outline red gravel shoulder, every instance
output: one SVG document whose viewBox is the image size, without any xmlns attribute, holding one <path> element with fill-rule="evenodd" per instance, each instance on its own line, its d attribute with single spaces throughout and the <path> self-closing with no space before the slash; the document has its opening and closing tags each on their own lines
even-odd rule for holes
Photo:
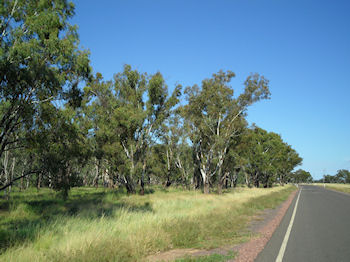
<svg viewBox="0 0 350 262">
<path fill-rule="evenodd" d="M 274 210 L 266 210 L 262 215 L 260 219 L 262 219 L 259 223 L 252 222 L 251 226 L 252 231 L 260 234 L 256 237 L 252 238 L 249 242 L 243 244 L 238 247 L 238 256 L 232 261 L 239 262 L 253 262 L 265 246 L 280 223 L 298 191 L 294 191 L 285 202 L 280 205 L 280 207 Z"/>
</svg>

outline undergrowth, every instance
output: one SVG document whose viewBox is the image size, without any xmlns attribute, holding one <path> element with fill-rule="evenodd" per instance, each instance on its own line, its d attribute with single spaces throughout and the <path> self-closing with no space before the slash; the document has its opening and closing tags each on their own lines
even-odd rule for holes
<svg viewBox="0 0 350 262">
<path fill-rule="evenodd" d="M 161 190 L 149 190 L 145 196 L 132 195 L 128 197 L 123 190 L 113 190 L 89 188 L 74 188 L 68 200 L 64 201 L 54 192 L 43 188 L 39 193 L 32 189 L 25 192 L 13 193 L 10 201 L 0 200 L 0 261 L 142 261 L 149 255 L 158 252 L 178 248 L 192 248 L 209 249 L 226 245 L 232 245 L 249 240 L 250 234 L 245 227 L 251 216 L 264 209 L 277 207 L 296 187 L 289 186 L 267 189 L 259 189 L 239 188 L 221 195 L 212 194 L 206 195 L 196 191 L 185 191 L 177 189 Z"/>
</svg>

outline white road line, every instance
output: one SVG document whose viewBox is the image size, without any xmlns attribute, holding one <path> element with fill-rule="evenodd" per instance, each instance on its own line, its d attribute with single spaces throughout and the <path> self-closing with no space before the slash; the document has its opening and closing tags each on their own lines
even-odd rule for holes
<svg viewBox="0 0 350 262">
<path fill-rule="evenodd" d="M 284 238 L 278 255 L 276 259 L 276 262 L 282 262 L 283 258 L 290 234 L 293 224 L 295 217 L 296 212 L 302 188 L 301 188 L 299 192 L 298 196 L 293 212 L 290 222 L 288 227 Z"/>
</svg>

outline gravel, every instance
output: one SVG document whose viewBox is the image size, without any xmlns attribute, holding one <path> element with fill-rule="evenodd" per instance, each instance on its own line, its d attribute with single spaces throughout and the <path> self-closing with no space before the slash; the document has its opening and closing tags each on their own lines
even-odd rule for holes
<svg viewBox="0 0 350 262">
<path fill-rule="evenodd" d="M 266 210 L 260 217 L 258 222 L 253 221 L 251 225 L 251 231 L 258 233 L 258 236 L 253 238 L 248 242 L 243 244 L 238 247 L 238 255 L 235 259 L 229 261 L 240 262 L 253 262 L 265 246 L 280 223 L 293 200 L 297 192 L 297 190 L 290 195 L 288 199 L 277 208 L 272 210 Z"/>
</svg>

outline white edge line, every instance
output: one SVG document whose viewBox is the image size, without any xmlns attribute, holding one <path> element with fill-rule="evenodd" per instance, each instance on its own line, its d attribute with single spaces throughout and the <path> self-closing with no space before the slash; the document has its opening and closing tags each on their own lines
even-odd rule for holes
<svg viewBox="0 0 350 262">
<path fill-rule="evenodd" d="M 300 196 L 300 194 L 302 190 L 302 187 L 299 192 L 298 196 L 293 212 L 290 222 L 285 235 L 281 246 L 277 257 L 275 261 L 278 262 L 282 262 L 284 254 L 286 249 L 290 234 L 294 221 L 298 204 Z"/>
</svg>

